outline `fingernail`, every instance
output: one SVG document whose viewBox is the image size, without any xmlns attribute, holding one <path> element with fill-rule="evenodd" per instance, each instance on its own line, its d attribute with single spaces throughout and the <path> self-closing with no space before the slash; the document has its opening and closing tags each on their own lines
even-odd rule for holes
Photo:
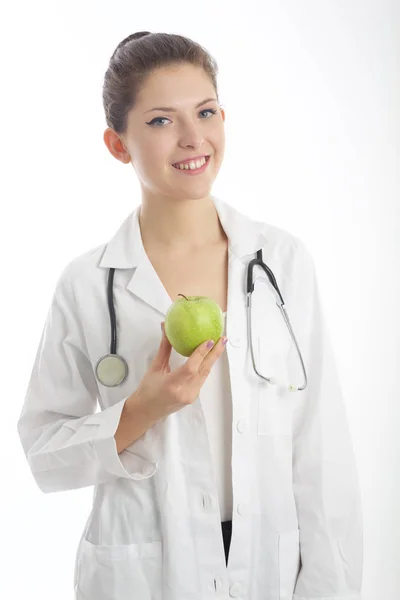
<svg viewBox="0 0 400 600">
<path fill-rule="evenodd" d="M 226 336 L 223 340 L 222 344 L 225 345 L 227 344 L 228 340 L 228 339 Z"/>
<path fill-rule="evenodd" d="M 207 348 L 211 348 L 214 344 L 214 341 L 213 340 L 209 340 L 206 346 Z"/>
</svg>

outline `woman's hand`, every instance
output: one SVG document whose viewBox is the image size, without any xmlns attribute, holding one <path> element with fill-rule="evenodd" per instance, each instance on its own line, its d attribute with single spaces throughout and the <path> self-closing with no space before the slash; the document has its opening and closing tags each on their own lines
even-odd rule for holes
<svg viewBox="0 0 400 600">
<path fill-rule="evenodd" d="M 169 361 L 172 347 L 166 335 L 163 321 L 161 325 L 162 331 L 162 336 L 158 352 L 136 390 L 136 394 L 149 412 L 157 420 L 177 411 L 194 402 L 199 395 L 200 390 L 215 363 L 224 351 L 227 338 L 221 337 L 214 346 L 208 347 L 207 341 L 199 345 L 183 365 L 171 372 Z"/>
</svg>

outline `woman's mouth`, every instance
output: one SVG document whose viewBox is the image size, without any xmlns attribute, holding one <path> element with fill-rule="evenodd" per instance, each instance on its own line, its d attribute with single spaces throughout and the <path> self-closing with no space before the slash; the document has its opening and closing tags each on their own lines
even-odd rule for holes
<svg viewBox="0 0 400 600">
<path fill-rule="evenodd" d="M 207 167 L 209 162 L 210 156 L 205 156 L 204 158 L 188 163 L 183 164 L 179 163 L 172 165 L 178 172 L 187 175 L 196 175 L 204 172 Z"/>
</svg>

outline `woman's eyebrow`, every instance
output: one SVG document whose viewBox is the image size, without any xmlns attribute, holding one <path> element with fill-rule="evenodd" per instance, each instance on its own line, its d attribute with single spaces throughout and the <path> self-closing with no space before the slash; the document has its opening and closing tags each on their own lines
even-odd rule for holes
<svg viewBox="0 0 400 600">
<path fill-rule="evenodd" d="M 146 111 L 145 112 L 145 113 L 154 111 L 173 112 L 177 112 L 177 109 L 170 107 L 156 107 Z M 197 104 L 195 108 L 197 108 L 211 101 L 216 101 L 217 103 L 217 99 L 213 98 L 209 98 L 205 100 L 204 100 L 198 104 Z"/>
</svg>

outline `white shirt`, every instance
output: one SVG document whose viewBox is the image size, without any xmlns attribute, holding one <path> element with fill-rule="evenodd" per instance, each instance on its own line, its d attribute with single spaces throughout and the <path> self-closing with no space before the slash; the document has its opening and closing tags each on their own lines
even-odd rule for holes
<svg viewBox="0 0 400 600">
<path fill-rule="evenodd" d="M 206 380 L 201 389 L 200 395 L 201 405 L 204 412 L 215 481 L 217 488 L 219 505 L 221 517 L 221 521 L 231 520 L 233 507 L 232 486 L 232 469 L 231 465 L 232 451 L 232 403 L 227 353 L 225 349 L 220 357 L 213 366 Z M 222 335 L 226 336 L 226 311 L 224 317 L 224 331 Z"/>
</svg>

